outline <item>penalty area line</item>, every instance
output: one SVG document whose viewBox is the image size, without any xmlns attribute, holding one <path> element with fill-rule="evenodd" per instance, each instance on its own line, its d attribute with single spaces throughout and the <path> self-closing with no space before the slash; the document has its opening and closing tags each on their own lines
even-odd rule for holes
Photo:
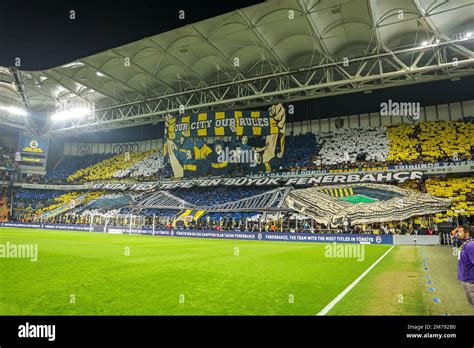
<svg viewBox="0 0 474 348">
<path fill-rule="evenodd" d="M 381 261 L 394 247 L 393 245 L 388 251 L 387 251 L 378 259 L 370 266 L 356 279 L 345 289 L 338 295 L 327 305 L 318 313 L 315 315 L 319 316 L 323 316 L 327 314 L 347 293 L 351 290 Z"/>
</svg>

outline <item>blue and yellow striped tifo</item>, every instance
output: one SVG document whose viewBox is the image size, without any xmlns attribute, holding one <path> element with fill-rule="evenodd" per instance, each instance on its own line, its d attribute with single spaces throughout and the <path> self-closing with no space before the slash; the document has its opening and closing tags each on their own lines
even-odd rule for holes
<svg viewBox="0 0 474 348">
<path fill-rule="evenodd" d="M 354 194 L 352 187 L 347 187 L 349 188 L 340 188 L 328 189 L 324 189 L 322 190 L 324 193 L 329 195 L 333 197 L 344 197 L 353 196 Z"/>
<path fill-rule="evenodd" d="M 279 130 L 276 121 L 273 117 L 269 117 L 269 111 L 223 111 L 221 112 L 213 112 L 201 113 L 190 115 L 181 115 L 170 119 L 165 126 L 166 136 L 169 139 L 175 139 L 182 136 L 187 137 L 227 136 L 266 136 L 272 134 L 278 134 Z"/>
</svg>

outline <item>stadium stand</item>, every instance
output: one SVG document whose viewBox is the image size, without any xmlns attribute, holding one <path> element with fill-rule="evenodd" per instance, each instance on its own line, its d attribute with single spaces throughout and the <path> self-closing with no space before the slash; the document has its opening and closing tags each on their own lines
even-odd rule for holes
<svg viewBox="0 0 474 348">
<path fill-rule="evenodd" d="M 165 164 L 163 154 L 159 151 L 151 154 L 142 160 L 136 163 L 132 166 L 119 171 L 113 174 L 113 178 L 123 178 L 128 176 L 132 178 L 140 177 L 144 177 L 146 178 L 154 175 L 164 168 Z"/>
<path fill-rule="evenodd" d="M 388 144 L 386 128 L 382 127 L 378 128 L 351 128 L 339 129 L 332 132 L 320 134 L 318 142 L 321 147 L 319 151 L 315 156 L 316 165 L 330 166 L 343 163 L 370 162 L 374 161 L 379 162 L 385 162 L 388 151 Z"/>
<path fill-rule="evenodd" d="M 416 124 L 402 124 L 386 127 L 352 128 L 338 129 L 330 132 L 315 134 L 311 133 L 285 137 L 285 152 L 282 159 L 274 158 L 271 163 L 271 171 L 275 172 L 314 169 L 348 168 L 386 165 L 428 163 L 436 161 L 454 161 L 471 159 L 474 146 L 474 139 L 471 135 L 474 131 L 474 126 L 471 122 L 461 121 L 435 121 Z M 82 168 L 69 175 L 67 182 L 80 182 L 112 179 L 145 181 L 173 177 L 168 161 L 160 151 L 152 150 L 147 152 L 115 155 L 101 160 L 99 157 L 87 157 L 74 163 L 74 158 L 65 158 L 60 164 L 48 177 L 61 179 L 72 171 L 71 163 Z M 252 172 L 241 166 L 234 166 L 226 175 L 244 175 Z M 100 162 L 89 165 L 96 160 Z"/>
<path fill-rule="evenodd" d="M 9 148 L 5 142 L 0 137 L 0 166 L 12 166 L 14 163 L 14 158 L 15 154 L 13 149 Z"/>
<path fill-rule="evenodd" d="M 285 138 L 285 151 L 284 155 L 282 159 L 281 168 L 283 170 L 295 170 L 303 168 L 307 168 L 311 163 L 311 159 L 314 153 L 320 151 L 320 147 L 317 141 L 317 137 L 312 133 L 306 133 L 308 134 L 293 136 L 289 136 Z M 274 169 L 280 170 L 280 167 Z"/>
<path fill-rule="evenodd" d="M 142 153 L 138 152 L 133 152 L 116 155 L 93 165 L 79 170 L 67 178 L 67 182 L 84 181 L 93 181 L 109 179 L 113 178 L 114 174 L 120 171 L 130 167 L 152 154 L 154 150 Z"/>
<path fill-rule="evenodd" d="M 92 200 L 96 199 L 106 193 L 103 191 L 90 191 L 86 193 L 75 191 L 73 192 L 69 192 L 65 194 L 53 198 L 54 203 L 36 211 L 35 214 L 40 215 L 44 213 L 52 210 L 61 206 L 61 205 L 66 204 L 77 198 L 83 194 L 85 194 L 84 200 L 84 204 L 86 204 Z"/>
<path fill-rule="evenodd" d="M 427 121 L 419 125 L 419 130 L 418 137 L 421 149 L 421 155 L 424 161 L 428 162 L 437 161 L 464 160 L 472 158 L 472 148 L 474 145 L 474 124 L 458 121 L 448 122 L 442 121 L 428 123 Z"/>
<path fill-rule="evenodd" d="M 426 191 L 434 196 L 441 197 L 450 198 L 453 203 L 452 204 L 451 209 L 447 210 L 446 213 L 437 213 L 434 219 L 435 223 L 453 221 L 453 217 L 455 219 L 467 220 L 471 217 L 474 217 L 474 176 L 463 176 L 461 177 L 429 178 L 425 181 Z"/>
<path fill-rule="evenodd" d="M 281 159 L 274 157 L 270 169 L 275 172 L 316 169 L 328 169 L 361 168 L 402 164 L 412 164 L 467 160 L 472 159 L 474 141 L 472 137 L 474 126 L 469 120 L 459 121 L 440 121 L 393 125 L 386 127 L 353 128 L 339 129 L 330 132 L 314 134 L 310 133 L 285 137 L 285 154 Z M 147 208 L 139 210 L 127 207 L 137 199 L 137 194 L 129 192 L 108 192 L 101 191 L 67 192 L 44 190 L 21 189 L 15 191 L 15 211 L 25 222 L 62 206 L 85 194 L 84 201 L 77 207 L 69 208 L 50 220 L 55 222 L 90 223 L 90 216 L 98 215 L 116 216 L 115 223 L 126 224 L 128 215 L 141 216 L 150 224 L 150 217 L 157 218 L 155 222 L 164 226 L 181 214 L 180 210 Z M 122 181 L 153 181 L 172 177 L 170 166 L 162 152 L 155 149 L 145 152 L 133 152 L 115 155 L 64 156 L 46 176 L 44 182 L 58 182 L 81 183 L 101 180 Z M 453 203 L 449 210 L 432 216 L 419 217 L 401 223 L 397 221 L 362 227 L 368 231 L 391 231 L 395 233 L 402 233 L 413 225 L 426 226 L 428 220 L 438 223 L 469 220 L 474 216 L 473 193 L 474 180 L 472 176 L 450 176 L 446 177 L 432 177 L 426 180 L 406 182 L 400 186 L 444 198 L 450 198 Z M 232 202 L 266 192 L 270 188 L 258 187 L 219 187 L 210 190 L 205 188 L 175 189 L 168 192 L 198 207 L 205 207 Z M 194 228 L 202 228 L 241 229 L 243 220 L 248 228 L 258 223 L 260 229 L 272 229 L 271 218 L 258 212 L 211 212 L 188 223 Z M 298 230 L 304 229 L 305 217 L 292 214 L 292 224 L 284 222 Z M 241 175 L 251 173 L 236 165 L 226 176 Z M 38 176 L 33 174 L 24 178 L 24 182 L 38 182 Z M 322 230 L 322 226 L 314 225 L 314 231 Z"/>
<path fill-rule="evenodd" d="M 258 187 L 227 187 L 219 186 L 210 190 L 206 188 L 176 189 L 169 192 L 183 199 L 190 203 L 194 204 L 198 206 L 204 207 L 216 204 L 220 204 L 230 202 L 249 197 L 262 193 L 269 190 L 268 188 Z"/>
<path fill-rule="evenodd" d="M 53 203 L 54 198 L 58 197 L 66 193 L 64 191 L 56 190 L 46 190 L 24 189 L 20 189 L 15 191 L 14 198 L 14 208 L 24 209 L 29 207 L 33 209 L 40 209 L 49 205 Z"/>
<path fill-rule="evenodd" d="M 402 124 L 389 127 L 388 137 L 390 141 L 389 146 L 390 149 L 387 161 L 391 162 L 426 163 L 438 161 L 455 161 L 472 159 L 472 151 L 474 144 L 474 139 L 472 135 L 474 132 L 474 126 L 471 122 L 463 121 L 436 121 L 434 122 L 424 122 L 414 125 Z"/>
<path fill-rule="evenodd" d="M 416 161 L 420 158 L 419 147 L 419 142 L 415 135 L 415 126 L 408 124 L 399 124 L 388 128 L 389 152 L 386 159 L 390 162 L 407 162 L 412 163 Z"/>
<path fill-rule="evenodd" d="M 58 163 L 45 175 L 46 182 L 63 181 L 76 172 L 82 169 L 86 168 L 111 157 L 113 155 L 107 154 L 89 154 L 91 155 L 73 156 L 66 156 L 62 157 Z"/>
</svg>

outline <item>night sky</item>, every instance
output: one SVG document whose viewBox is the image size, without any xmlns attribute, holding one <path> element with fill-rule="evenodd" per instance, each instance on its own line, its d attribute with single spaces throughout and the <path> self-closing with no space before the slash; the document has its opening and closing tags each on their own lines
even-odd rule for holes
<svg viewBox="0 0 474 348">
<path fill-rule="evenodd" d="M 0 66 L 13 66 L 15 57 L 20 57 L 22 62 L 21 70 L 42 70 L 61 65 L 100 52 L 154 35 L 180 27 L 262 2 L 247 0 L 194 0 L 133 0 L 83 0 L 79 1 L 57 0 L 18 0 L 8 1 L 2 0 L 0 10 Z M 179 10 L 184 10 L 186 14 L 185 20 L 179 20 L 178 15 Z M 69 19 L 70 10 L 75 10 L 76 20 Z"/>
</svg>

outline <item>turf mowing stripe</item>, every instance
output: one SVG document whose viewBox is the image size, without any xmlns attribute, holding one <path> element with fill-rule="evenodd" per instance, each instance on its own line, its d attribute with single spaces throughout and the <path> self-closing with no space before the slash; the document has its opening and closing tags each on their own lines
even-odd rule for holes
<svg viewBox="0 0 474 348">
<path fill-rule="evenodd" d="M 66 243 L 83 244 L 95 245 L 110 246 L 118 246 L 122 247 L 125 244 L 102 243 L 98 243 L 81 241 L 75 241 L 63 239 L 55 239 L 49 238 L 37 237 L 35 238 L 39 240 L 52 241 L 62 243 L 62 242 Z M 165 246 L 169 246 L 184 245 L 181 243 L 174 243 L 170 244 L 161 244 L 163 245 L 157 244 L 135 245 L 133 246 L 134 248 L 143 247 Z M 0 238 L 21 239 L 25 238 L 21 236 L 9 236 L 0 234 Z M 206 242 L 197 242 L 193 243 L 189 243 L 188 245 L 192 245 L 209 244 Z M 61 230 L 61 232 L 72 232 L 70 231 L 65 231 Z M 99 234 L 105 235 L 109 235 L 102 233 Z M 45 231 L 51 231 L 49 230 L 42 230 Z"/>
<path fill-rule="evenodd" d="M 356 279 L 345 289 L 338 295 L 325 307 L 318 313 L 317 312 L 317 316 L 323 316 L 327 314 L 343 297 L 363 279 L 381 260 L 395 247 L 393 246 L 387 251 L 378 259 L 370 266 Z"/>
</svg>

